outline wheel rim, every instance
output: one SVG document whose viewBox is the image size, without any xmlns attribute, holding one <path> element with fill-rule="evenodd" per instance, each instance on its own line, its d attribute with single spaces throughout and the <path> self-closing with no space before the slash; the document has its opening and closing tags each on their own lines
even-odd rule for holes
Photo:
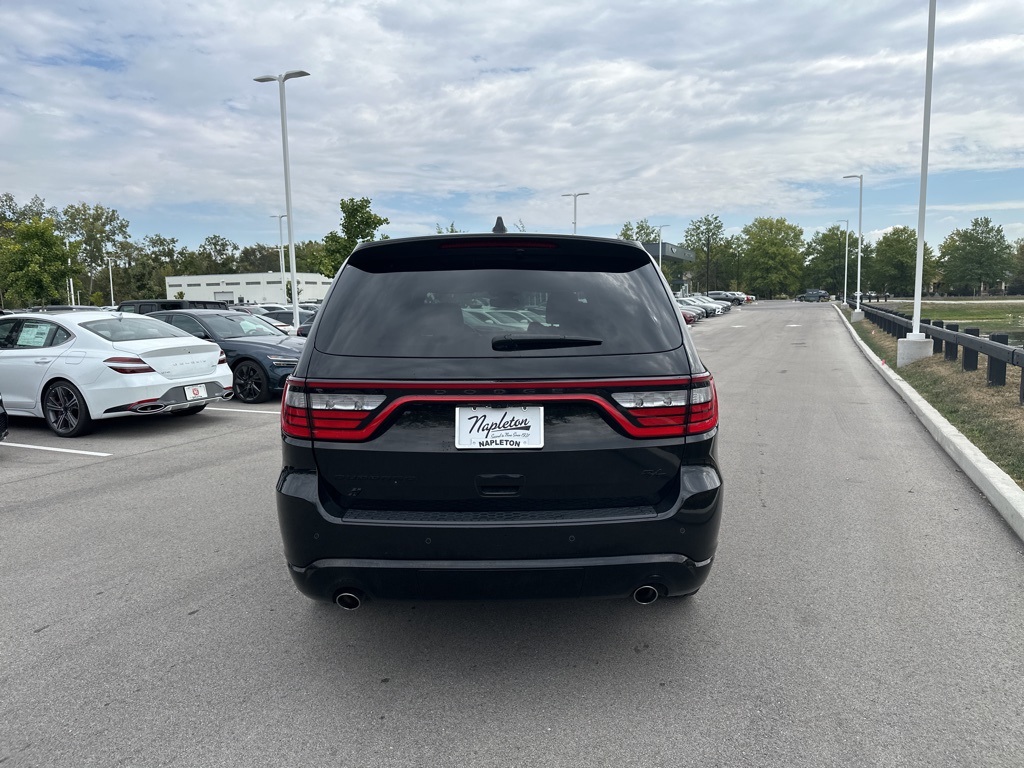
<svg viewBox="0 0 1024 768">
<path fill-rule="evenodd" d="M 244 363 L 235 370 L 235 384 L 234 388 L 237 395 L 244 401 L 248 401 L 258 397 L 262 389 L 262 375 L 256 366 L 250 363 Z"/>
<path fill-rule="evenodd" d="M 63 434 L 73 431 L 78 425 L 81 419 L 82 405 L 74 392 L 65 386 L 57 385 L 48 390 L 45 403 L 45 410 L 47 421 L 56 432 Z"/>
</svg>

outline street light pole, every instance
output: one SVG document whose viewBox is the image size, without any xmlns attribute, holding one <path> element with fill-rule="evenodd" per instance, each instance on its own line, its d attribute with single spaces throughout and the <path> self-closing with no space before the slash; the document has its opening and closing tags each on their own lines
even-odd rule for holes
<svg viewBox="0 0 1024 768">
<path fill-rule="evenodd" d="M 285 268 L 282 225 L 283 219 L 287 217 L 287 214 L 271 215 L 270 217 L 278 219 L 279 225 L 279 255 L 282 290 L 282 302 L 287 304 L 287 293 L 285 285 Z"/>
<path fill-rule="evenodd" d="M 115 306 L 114 294 L 113 291 L 112 268 L 112 258 L 108 256 L 109 257 L 105 257 L 108 265 L 108 271 L 110 290 L 110 305 Z"/>
<path fill-rule="evenodd" d="M 848 281 L 849 240 L 849 219 L 844 220 L 837 220 L 837 222 L 841 221 L 845 223 L 846 227 L 845 263 L 844 270 L 844 279 L 843 304 L 847 304 L 848 299 L 847 295 Z"/>
<path fill-rule="evenodd" d="M 576 235 L 577 221 L 577 197 L 582 196 L 589 195 L 589 192 L 583 192 L 579 193 L 571 193 L 561 194 L 565 197 L 573 197 L 573 234 Z"/>
<path fill-rule="evenodd" d="M 858 225 L 857 272 L 856 313 L 861 313 L 861 266 L 862 244 L 862 222 L 863 200 L 863 174 L 856 175 L 847 175 L 842 178 L 846 179 L 857 178 L 859 181 L 859 202 Z M 859 320 L 864 317 L 858 314 L 853 317 L 854 320 Z"/>
<path fill-rule="evenodd" d="M 309 76 L 308 72 L 300 70 L 293 70 L 277 76 L 267 75 L 254 78 L 255 82 L 277 82 L 279 86 L 280 107 L 284 172 L 286 204 L 286 211 L 285 215 L 288 219 L 288 242 L 291 271 L 293 326 L 297 329 L 299 324 L 298 307 L 298 290 L 293 235 L 293 225 L 287 126 L 287 119 L 285 89 L 285 82 L 290 79 Z"/>
<path fill-rule="evenodd" d="M 658 258 L 659 270 L 662 266 L 662 253 L 663 249 L 662 240 L 662 232 L 663 228 L 671 226 L 666 224 L 667 225 L 657 225 L 657 229 L 659 230 L 659 239 Z"/>
</svg>

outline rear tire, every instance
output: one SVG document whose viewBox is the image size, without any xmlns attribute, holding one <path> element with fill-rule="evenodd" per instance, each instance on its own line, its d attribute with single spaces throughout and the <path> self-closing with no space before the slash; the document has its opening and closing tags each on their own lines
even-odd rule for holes
<svg viewBox="0 0 1024 768">
<path fill-rule="evenodd" d="M 43 415 L 48 426 L 57 436 L 70 438 L 86 434 L 91 430 L 93 422 L 82 394 L 74 385 L 66 381 L 55 381 L 47 386 L 43 395 Z"/>
</svg>

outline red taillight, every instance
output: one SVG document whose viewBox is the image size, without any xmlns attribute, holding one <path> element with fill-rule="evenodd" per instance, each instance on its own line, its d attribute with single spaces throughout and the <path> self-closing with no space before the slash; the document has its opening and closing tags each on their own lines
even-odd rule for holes
<svg viewBox="0 0 1024 768">
<path fill-rule="evenodd" d="M 698 435 L 714 429 L 718 423 L 717 397 L 711 375 L 704 374 L 693 377 L 622 381 L 499 383 L 463 382 L 428 383 L 354 382 L 302 382 L 289 380 L 282 401 L 282 432 L 294 438 L 352 442 L 373 439 L 388 418 L 403 406 L 426 402 L 456 405 L 489 404 L 535 404 L 585 402 L 597 408 L 624 433 L 635 438 L 656 438 Z"/>
<path fill-rule="evenodd" d="M 225 352 L 221 350 L 218 358 L 217 365 L 227 364 L 227 360 Z"/>
<path fill-rule="evenodd" d="M 302 388 L 295 388 L 294 383 L 288 380 L 282 398 L 281 425 L 282 431 L 285 435 L 298 438 L 309 439 L 312 435 L 309 423 L 306 393 Z"/>
<path fill-rule="evenodd" d="M 154 372 L 154 369 L 138 357 L 110 357 L 103 362 L 114 371 L 123 374 L 129 374 Z"/>
<path fill-rule="evenodd" d="M 630 433 L 637 437 L 666 437 L 703 434 L 718 425 L 717 397 L 711 375 L 705 374 L 678 382 L 686 386 L 674 386 L 670 389 L 616 392 L 611 397 L 633 417 L 641 429 Z"/>
</svg>

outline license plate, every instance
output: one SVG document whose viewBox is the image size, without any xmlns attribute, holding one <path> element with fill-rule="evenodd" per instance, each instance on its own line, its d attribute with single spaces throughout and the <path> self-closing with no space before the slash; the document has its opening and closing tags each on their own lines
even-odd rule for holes
<svg viewBox="0 0 1024 768">
<path fill-rule="evenodd" d="M 207 396 L 207 390 L 205 384 L 188 385 L 184 387 L 185 397 L 187 401 L 191 401 L 201 399 L 205 399 Z"/>
<path fill-rule="evenodd" d="M 539 406 L 517 406 L 506 408 L 478 407 L 456 407 L 456 449 L 497 449 L 542 448 L 544 444 L 543 425 L 543 408 Z"/>
</svg>

